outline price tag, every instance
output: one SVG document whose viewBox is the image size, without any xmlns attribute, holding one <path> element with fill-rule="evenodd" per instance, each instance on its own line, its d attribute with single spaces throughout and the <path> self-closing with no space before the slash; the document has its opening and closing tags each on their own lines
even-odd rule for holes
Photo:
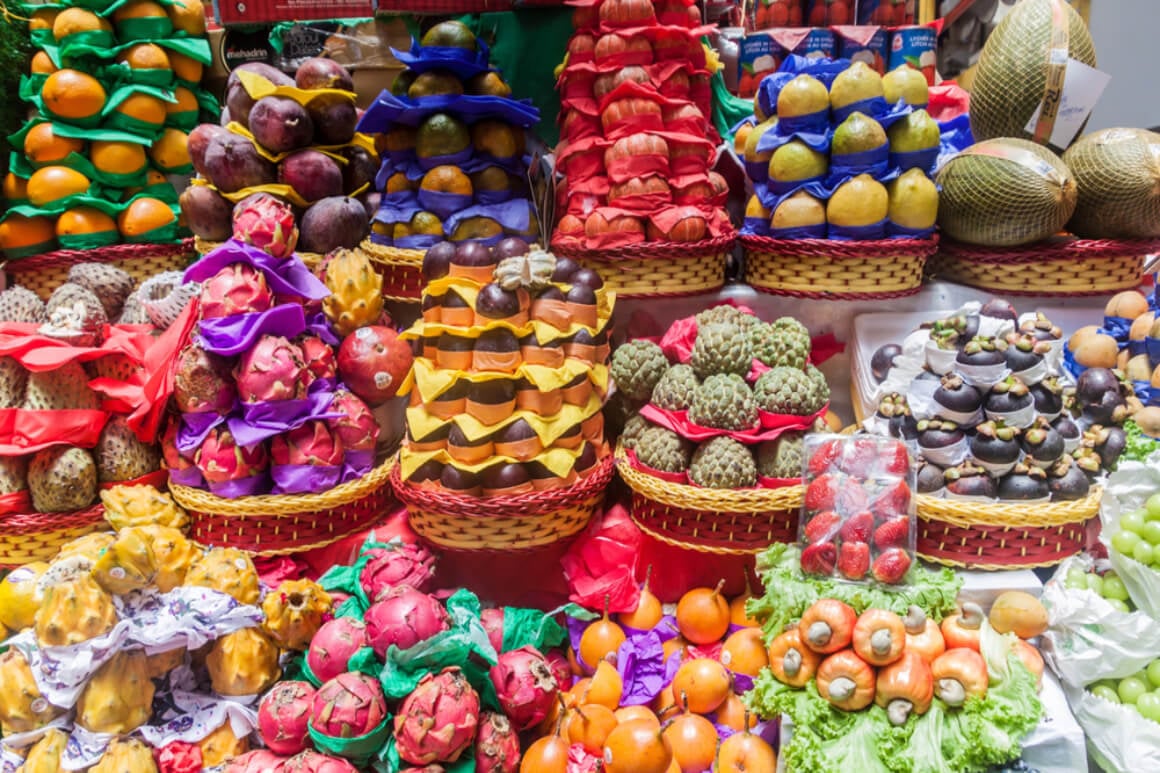
<svg viewBox="0 0 1160 773">
<path fill-rule="evenodd" d="M 1050 144 L 1058 148 L 1065 148 L 1070 145 L 1091 113 L 1112 76 L 1069 57 L 1066 64 L 1063 86 L 1049 140 Z M 1039 105 L 1031 116 L 1025 128 L 1028 133 L 1035 134 L 1043 105 Z"/>
</svg>

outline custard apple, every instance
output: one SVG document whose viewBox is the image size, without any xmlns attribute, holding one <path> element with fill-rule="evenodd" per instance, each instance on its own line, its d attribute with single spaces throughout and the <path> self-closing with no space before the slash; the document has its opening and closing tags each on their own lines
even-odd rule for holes
<svg viewBox="0 0 1160 773">
<path fill-rule="evenodd" d="M 617 348 L 612 357 L 610 369 L 612 377 L 619 391 L 634 400 L 645 401 L 649 399 L 656 385 L 668 369 L 669 363 L 660 347 L 655 343 L 637 340 L 629 342 Z"/>
<path fill-rule="evenodd" d="M 691 405 L 694 393 L 699 386 L 699 382 L 691 366 L 683 364 L 679 364 L 670 368 L 657 384 L 653 391 L 651 401 L 656 406 L 663 409 L 675 411 L 688 410 Z"/>
<path fill-rule="evenodd" d="M 731 305 L 725 304 L 716 306 L 698 313 L 695 318 L 698 328 L 709 324 L 726 323 L 734 324 L 746 330 L 761 322 L 757 317 L 746 313 Z"/>
<path fill-rule="evenodd" d="M 729 437 L 722 436 L 711 439 L 698 447 L 689 466 L 689 477 L 692 482 L 702 487 L 727 489 L 751 487 L 757 484 L 757 468 L 752 455 L 746 446 Z"/>
<path fill-rule="evenodd" d="M 762 477 L 777 478 L 799 478 L 802 473 L 803 441 L 804 432 L 785 432 L 775 440 L 762 443 L 757 447 L 756 456 L 758 472 Z"/>
<path fill-rule="evenodd" d="M 787 366 L 800 369 L 805 367 L 811 350 L 811 342 L 808 330 L 798 321 L 790 317 L 783 317 L 770 324 L 763 323 L 751 329 L 749 334 L 754 356 L 769 367 Z"/>
<path fill-rule="evenodd" d="M 630 417 L 625 423 L 622 431 L 620 435 L 620 440 L 624 447 L 628 449 L 635 448 L 640 437 L 645 430 L 652 425 L 643 417 L 637 414 Z"/>
<path fill-rule="evenodd" d="M 704 379 L 711 375 L 731 373 L 744 377 L 749 371 L 752 364 L 752 353 L 748 338 L 742 331 L 740 326 L 730 323 L 711 323 L 699 327 L 691 354 L 690 363 L 697 377 Z"/>
<path fill-rule="evenodd" d="M 814 414 L 824 406 L 829 396 L 829 388 L 824 388 L 804 370 L 782 366 L 773 368 L 762 375 L 755 384 L 754 396 L 759 408 L 772 413 L 798 415 L 805 416 Z"/>
<path fill-rule="evenodd" d="M 651 425 L 642 431 L 636 442 L 635 451 L 640 462 L 647 466 L 664 472 L 679 473 L 687 470 L 692 450 L 692 444 L 667 428 Z"/>
<path fill-rule="evenodd" d="M 742 377 L 734 374 L 719 374 L 708 377 L 694 393 L 688 415 L 690 421 L 703 427 L 737 431 L 752 429 L 758 426 L 759 415 L 752 391 Z"/>
</svg>

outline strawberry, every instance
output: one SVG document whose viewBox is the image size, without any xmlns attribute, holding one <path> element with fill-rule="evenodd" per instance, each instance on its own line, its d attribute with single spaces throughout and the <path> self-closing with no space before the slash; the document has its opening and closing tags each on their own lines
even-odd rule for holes
<svg viewBox="0 0 1160 773">
<path fill-rule="evenodd" d="M 877 440 L 865 437 L 845 441 L 843 454 L 837 464 L 839 470 L 845 474 L 864 479 L 870 477 L 879 455 Z"/>
<path fill-rule="evenodd" d="M 844 515 L 850 515 L 867 509 L 869 500 L 867 493 L 864 488 L 855 481 L 847 479 L 838 487 L 833 504 L 833 509 Z"/>
<path fill-rule="evenodd" d="M 901 517 L 885 521 L 874 530 L 873 541 L 876 548 L 881 551 L 893 547 L 905 547 L 909 534 L 909 522 L 907 518 Z"/>
<path fill-rule="evenodd" d="M 814 479 L 807 488 L 804 501 L 806 509 L 817 512 L 832 509 L 839 492 L 839 476 L 827 473 Z"/>
<path fill-rule="evenodd" d="M 831 575 L 834 571 L 836 559 L 836 548 L 832 542 L 826 542 L 807 546 L 803 551 L 801 557 L 801 567 L 804 572 L 810 574 Z"/>
<path fill-rule="evenodd" d="M 843 441 L 839 439 L 833 439 L 824 443 L 815 451 L 808 464 L 808 472 L 811 477 L 817 477 L 830 470 L 841 455 Z"/>
<path fill-rule="evenodd" d="M 875 498 L 872 507 L 874 514 L 881 519 L 887 519 L 908 514 L 911 501 L 911 490 L 905 481 L 900 480 L 889 486 Z"/>
<path fill-rule="evenodd" d="M 903 580 L 911 565 L 911 558 L 902 548 L 894 547 L 884 551 L 875 559 L 872 570 L 873 577 L 880 582 L 888 584 L 896 584 Z"/>
<path fill-rule="evenodd" d="M 842 576 L 850 580 L 860 580 L 864 578 L 870 567 L 870 549 L 868 543 L 851 541 L 842 543 L 837 564 L 837 569 Z"/>
<path fill-rule="evenodd" d="M 890 447 L 881 449 L 880 464 L 884 474 L 905 476 L 910 467 L 910 457 L 904 444 L 899 441 L 890 445 Z"/>
<path fill-rule="evenodd" d="M 874 526 L 874 517 L 870 512 L 865 510 L 850 516 L 842 525 L 838 535 L 845 542 L 869 542 Z"/>
<path fill-rule="evenodd" d="M 806 525 L 804 529 L 804 536 L 810 544 L 831 540 L 841 524 L 841 518 L 832 511 L 824 511 L 815 515 Z"/>
</svg>

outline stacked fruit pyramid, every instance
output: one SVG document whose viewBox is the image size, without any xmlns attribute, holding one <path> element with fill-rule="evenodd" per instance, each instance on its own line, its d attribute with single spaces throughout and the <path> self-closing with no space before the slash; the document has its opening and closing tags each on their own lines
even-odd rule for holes
<svg viewBox="0 0 1160 773">
<path fill-rule="evenodd" d="M 461 22 L 449 21 L 434 25 L 408 53 L 397 52 L 407 66 L 388 92 L 384 90 L 359 123 L 360 131 L 379 134 L 384 161 L 376 182 L 383 199 L 371 225 L 371 244 L 405 250 L 422 250 L 446 239 L 457 243 L 474 239 L 492 245 L 507 236 L 539 237 L 540 226 L 529 188 L 524 131 L 539 121 L 539 111 L 529 103 L 510 99 L 511 90 L 499 73 L 488 66 L 488 48 Z"/>
<path fill-rule="evenodd" d="M 678 0 L 654 4 L 651 0 L 605 0 L 584 5 L 574 12 L 575 31 L 558 84 L 562 99 L 561 138 L 556 155 L 557 172 L 564 177 L 558 188 L 557 206 L 560 216 L 552 241 L 562 247 L 605 249 L 647 242 L 696 242 L 733 233 L 722 207 L 728 191 L 724 178 L 710 171 L 714 161 L 716 132 L 711 122 L 710 85 L 698 6 Z"/>
<path fill-rule="evenodd" d="M 195 331 L 175 361 L 174 403 L 178 411 L 164 437 L 164 450 L 172 482 L 207 489 L 225 499 L 264 493 L 318 493 L 365 474 L 374 464 L 379 427 L 370 409 L 393 397 L 411 365 L 410 348 L 398 340 L 382 311 L 381 280 L 362 253 L 341 249 L 328 257 L 324 282 L 313 276 L 293 251 L 297 235 L 292 208 L 269 194 L 260 194 L 235 210 L 235 237 L 207 254 L 185 274 L 188 281 L 201 283 Z"/>
<path fill-rule="evenodd" d="M 379 164 L 371 139 L 356 133 L 357 117 L 352 77 L 342 66 L 329 59 L 311 58 L 302 63 L 293 79 L 268 64 L 246 63 L 233 70 L 228 80 L 223 125 L 201 124 L 189 135 L 189 154 L 199 176 L 181 196 L 181 209 L 193 233 L 206 243 L 202 252 L 231 236 L 231 215 L 238 204 L 254 194 L 271 194 L 301 210 L 299 247 L 306 253 L 325 254 L 335 249 L 356 247 L 368 233 L 366 199 Z"/>
<path fill-rule="evenodd" d="M 477 497 L 501 496 L 563 488 L 592 473 L 607 455 L 601 406 L 607 388 L 608 328 L 616 295 L 605 290 L 599 274 L 511 237 L 490 248 L 476 242 L 442 243 L 428 250 L 424 263 L 423 319 L 404 335 L 422 344 L 422 355 L 415 358 L 411 405 L 407 411 L 407 437 L 400 454 L 401 476 L 408 484 Z"/>
<path fill-rule="evenodd" d="M 205 36 L 205 15 L 201 0 L 177 0 L 163 5 L 148 0 L 42 7 L 33 14 L 30 26 L 36 51 L 31 63 L 31 74 L 22 82 L 20 97 L 35 106 L 35 114 L 13 139 L 13 152 L 3 192 L 11 207 L 0 226 L 0 247 L 10 260 L 59 249 L 88 249 L 120 243 L 160 243 L 176 241 L 183 231 L 178 218 L 177 193 L 166 177 L 190 171 L 187 135 L 201 112 L 215 113 L 218 105 L 198 84 L 211 56 Z"/>
</svg>

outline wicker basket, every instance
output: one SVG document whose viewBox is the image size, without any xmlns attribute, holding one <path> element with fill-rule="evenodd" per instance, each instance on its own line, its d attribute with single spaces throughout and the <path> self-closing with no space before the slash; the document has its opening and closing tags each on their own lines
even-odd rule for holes
<svg viewBox="0 0 1160 773">
<path fill-rule="evenodd" d="M 184 270 L 195 256 L 193 238 L 178 243 L 166 244 L 122 244 L 86 250 L 58 250 L 3 264 L 9 285 L 18 284 L 32 291 L 46 301 L 61 284 L 66 282 L 70 268 L 75 264 L 95 262 L 111 264 L 129 273 L 137 284 L 165 271 Z"/>
<path fill-rule="evenodd" d="M 1160 251 L 1160 240 L 1091 240 L 1060 238 L 1020 247 L 994 248 L 981 247 L 944 240 L 929 267 L 931 276 L 1010 296 L 1066 296 L 1073 297 L 1109 294 L 1137 287 L 1144 271 L 1145 256 Z"/>
<path fill-rule="evenodd" d="M 553 243 L 552 250 L 557 256 L 573 258 L 583 267 L 598 270 L 607 288 L 623 298 L 688 296 L 716 291 L 724 285 L 726 264 L 736 240 L 733 234 L 713 239 L 690 243 L 653 242 L 605 250 L 582 249 Z"/>
<path fill-rule="evenodd" d="M 360 478 L 343 484 L 323 493 L 306 495 L 267 495 L 226 499 L 218 497 L 205 490 L 170 484 L 170 490 L 174 498 L 190 515 L 190 537 L 200 545 L 238 548 L 259 555 L 278 555 L 305 551 L 323 547 L 371 527 L 383 517 L 392 502 L 392 491 L 388 481 L 395 462 L 392 458 Z"/>
<path fill-rule="evenodd" d="M 461 552 L 497 551 L 502 552 L 537 549 L 563 541 L 581 532 L 603 500 L 614 469 L 611 457 L 606 457 L 595 470 L 570 487 L 509 496 L 482 498 L 411 486 L 402 480 L 397 469 L 391 479 L 398 497 L 407 506 L 411 528 L 425 540 L 440 549 Z"/>
<path fill-rule="evenodd" d="M 98 504 L 86 509 L 65 513 L 16 513 L 0 515 L 0 568 L 19 566 L 36 561 L 47 561 L 55 556 L 63 545 L 78 538 L 108 527 L 104 522 L 104 505 Z"/>
<path fill-rule="evenodd" d="M 294 254 L 306 264 L 312 270 L 318 267 L 323 261 L 325 256 L 319 253 L 305 252 L 296 250 Z M 200 256 L 208 253 L 222 244 L 221 242 L 214 242 L 195 237 L 194 241 L 197 254 Z"/>
<path fill-rule="evenodd" d="M 743 234 L 740 238 L 745 255 L 745 274 L 747 283 L 760 291 L 793 297 L 856 300 L 896 298 L 916 294 L 921 287 L 925 263 L 937 248 L 938 240 L 898 239 L 867 241 L 847 241 L 823 239 L 777 239 Z"/>
<path fill-rule="evenodd" d="M 801 485 L 774 489 L 721 490 L 668 482 L 635 468 L 623 447 L 618 445 L 615 456 L 619 476 L 632 490 L 631 517 L 646 535 L 673 547 L 723 555 L 754 555 L 768 548 L 772 542 L 796 542 L 798 530 L 798 517 L 805 491 Z"/>
<path fill-rule="evenodd" d="M 925 560 L 950 566 L 980 570 L 999 570 L 1053 566 L 1086 547 L 1086 526 L 1091 519 L 1098 517 L 1102 490 L 1094 487 L 1086 498 L 1074 501 L 1043 503 L 1006 503 L 998 504 L 951 500 L 923 495 L 918 496 L 917 554 Z"/>
<path fill-rule="evenodd" d="M 371 260 L 383 273 L 383 296 L 390 300 L 404 302 L 420 302 L 424 283 L 422 272 L 422 262 L 426 251 L 420 250 L 401 249 L 374 243 L 369 238 L 363 241 L 361 247 Z"/>
</svg>

